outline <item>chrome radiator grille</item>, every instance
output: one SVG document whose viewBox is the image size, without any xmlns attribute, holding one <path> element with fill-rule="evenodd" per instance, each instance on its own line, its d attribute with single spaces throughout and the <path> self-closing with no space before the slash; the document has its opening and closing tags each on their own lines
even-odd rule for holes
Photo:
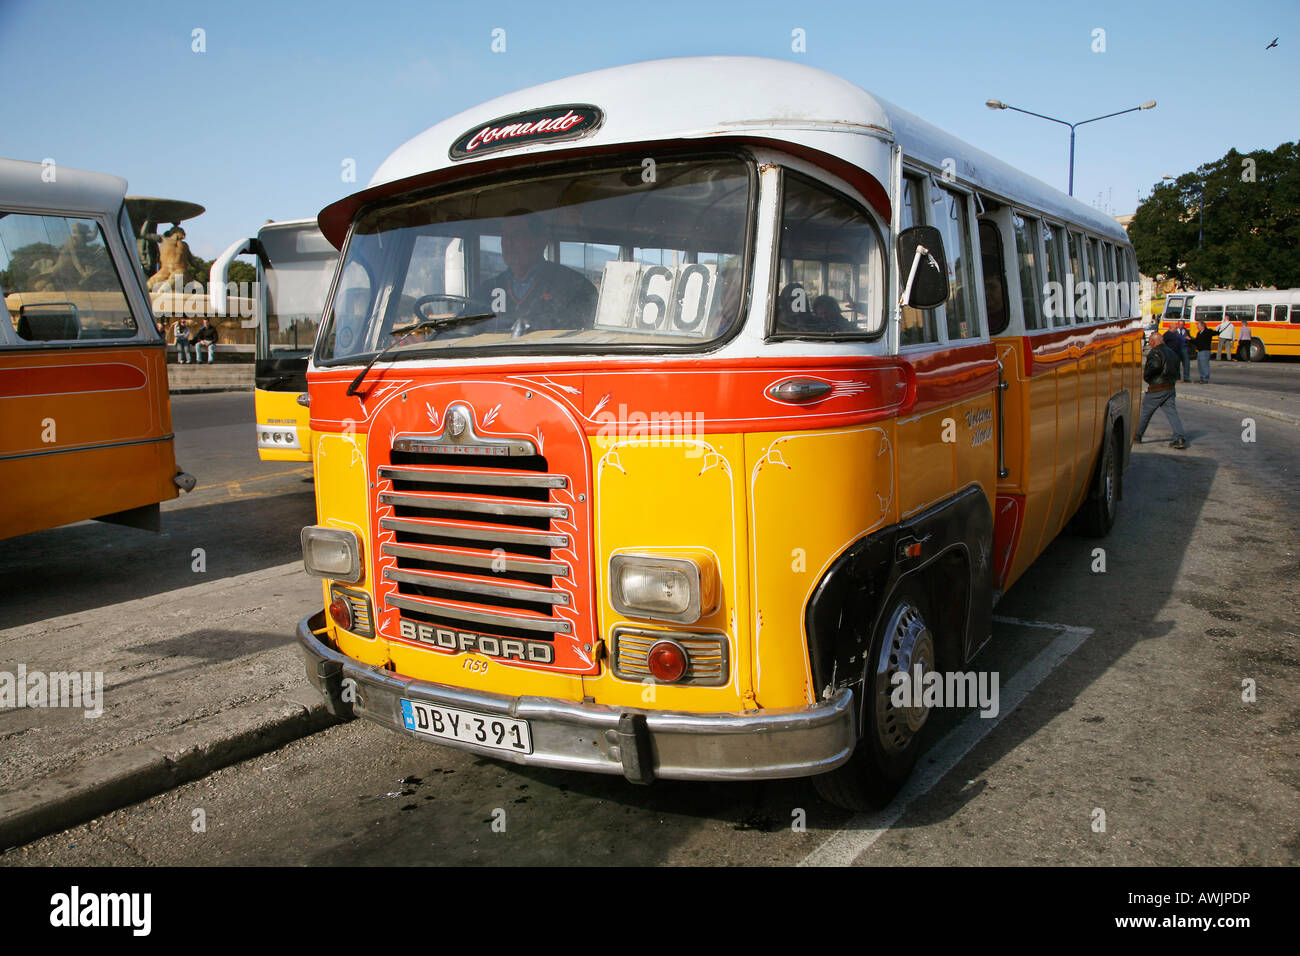
<svg viewBox="0 0 1300 956">
<path fill-rule="evenodd" d="M 571 604 L 571 590 L 557 586 L 557 579 L 572 578 L 574 570 L 569 561 L 553 555 L 560 548 L 571 554 L 571 532 L 555 524 L 572 528 L 571 503 L 552 501 L 552 493 L 570 488 L 568 477 L 549 473 L 543 456 L 510 457 L 509 468 L 482 466 L 461 456 L 392 451 L 392 464 L 377 469 L 382 486 L 377 499 L 387 516 L 379 519 L 379 529 L 393 532 L 380 551 L 396 561 L 382 572 L 397 588 L 384 599 L 390 608 L 399 608 L 403 617 L 439 626 L 543 641 L 572 631 L 571 620 L 554 612 Z"/>
</svg>

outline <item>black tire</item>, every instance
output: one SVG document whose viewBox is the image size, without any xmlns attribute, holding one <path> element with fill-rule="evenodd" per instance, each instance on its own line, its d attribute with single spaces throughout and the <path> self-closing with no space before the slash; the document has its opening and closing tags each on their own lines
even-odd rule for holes
<svg viewBox="0 0 1300 956">
<path fill-rule="evenodd" d="M 1104 538 L 1114 525 L 1117 513 L 1120 490 L 1120 466 L 1121 458 L 1120 437 L 1117 431 L 1104 446 L 1088 493 L 1072 521 L 1070 530 L 1087 537 Z"/>
<path fill-rule="evenodd" d="M 813 778 L 813 785 L 822 799 L 844 809 L 856 811 L 878 809 L 889 802 L 909 776 L 921 749 L 923 728 L 929 716 L 929 707 L 896 708 L 890 699 L 894 687 L 890 675 L 920 662 L 926 671 L 937 669 L 936 641 L 926 621 L 931 620 L 928 601 L 918 583 L 904 583 L 894 592 L 871 644 L 864 669 L 862 688 L 854 703 L 859 709 L 860 737 L 852 757 L 844 766 Z"/>
<path fill-rule="evenodd" d="M 1252 337 L 1250 343 L 1248 359 L 1252 362 L 1263 362 L 1266 358 L 1266 350 L 1264 344 L 1260 339 Z"/>
</svg>

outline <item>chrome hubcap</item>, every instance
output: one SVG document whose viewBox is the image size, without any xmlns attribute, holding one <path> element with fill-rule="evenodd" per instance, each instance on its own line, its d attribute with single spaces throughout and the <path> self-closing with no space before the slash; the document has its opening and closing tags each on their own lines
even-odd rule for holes
<svg viewBox="0 0 1300 956">
<path fill-rule="evenodd" d="M 878 740 L 886 754 L 904 751 L 928 719 L 930 708 L 924 704 L 920 691 L 924 686 L 921 681 L 925 674 L 936 668 L 933 638 L 918 609 L 908 601 L 895 608 L 890 619 L 876 669 L 874 702 Z M 893 699 L 897 685 L 894 678 L 895 674 L 906 674 L 908 683 L 907 694 L 904 698 L 910 705 L 905 707 L 896 706 Z"/>
</svg>

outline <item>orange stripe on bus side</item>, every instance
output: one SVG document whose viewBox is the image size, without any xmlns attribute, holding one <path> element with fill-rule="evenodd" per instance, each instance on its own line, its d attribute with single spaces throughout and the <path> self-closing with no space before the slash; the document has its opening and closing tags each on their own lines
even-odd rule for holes
<svg viewBox="0 0 1300 956">
<path fill-rule="evenodd" d="M 109 363 L 94 365 L 57 366 L 28 366 L 6 369 L 0 380 L 0 398 L 8 398 L 130 390 L 142 388 L 148 380 L 140 368 L 122 363 Z"/>
</svg>

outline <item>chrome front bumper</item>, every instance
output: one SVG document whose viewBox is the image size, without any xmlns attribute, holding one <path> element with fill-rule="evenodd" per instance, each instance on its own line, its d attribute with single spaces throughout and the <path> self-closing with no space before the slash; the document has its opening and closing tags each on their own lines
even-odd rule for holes
<svg viewBox="0 0 1300 956">
<path fill-rule="evenodd" d="M 480 747 L 468 742 L 421 738 L 508 762 L 621 775 L 636 783 L 648 783 L 655 779 L 754 779 L 808 776 L 831 770 L 849 760 L 855 741 L 851 690 L 843 689 L 832 698 L 805 709 L 778 712 L 705 714 L 635 710 L 539 697 L 510 697 L 415 680 L 360 663 L 330 648 L 317 636 L 325 627 L 324 611 L 300 621 L 297 636 L 304 652 L 308 679 L 323 694 L 332 713 L 344 718 L 362 716 L 407 734 L 400 707 L 401 698 L 529 721 L 534 752 L 526 755 Z M 355 681 L 355 703 L 344 702 L 343 683 Z"/>
</svg>

